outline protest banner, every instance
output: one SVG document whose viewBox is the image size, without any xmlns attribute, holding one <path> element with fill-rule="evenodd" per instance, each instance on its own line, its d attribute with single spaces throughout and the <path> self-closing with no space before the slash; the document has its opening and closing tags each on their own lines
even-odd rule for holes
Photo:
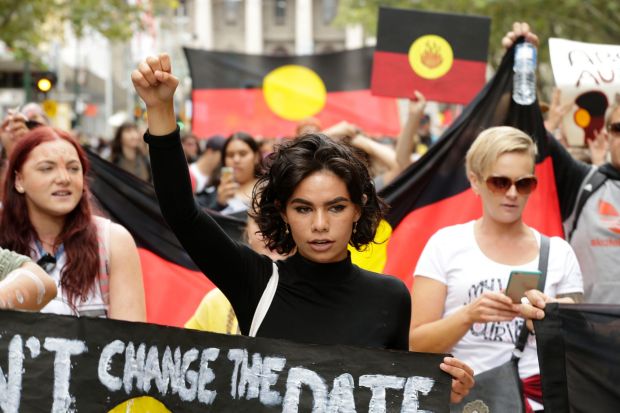
<svg viewBox="0 0 620 413">
<path fill-rule="evenodd" d="M 469 103 L 485 84 L 486 65 L 490 27 L 490 19 L 486 17 L 386 8 L 380 8 L 378 25 L 377 44 L 374 56 L 371 89 L 374 95 L 412 98 L 415 89 L 422 92 L 428 100 L 464 104 Z"/>
<path fill-rule="evenodd" d="M 617 98 L 620 93 L 620 45 L 613 45 L 586 43 L 556 38 L 549 38 L 549 46 L 551 62 L 556 85 L 561 91 L 561 104 L 574 102 L 573 107 L 563 119 L 561 132 L 565 135 L 568 142 L 571 146 L 586 146 L 588 141 L 594 139 L 595 133 L 601 130 L 604 125 L 604 118 L 606 110 Z"/>
<path fill-rule="evenodd" d="M 343 346 L 307 345 L 281 340 L 224 335 L 131 322 L 7 311 L 0 311 L 0 408 L 4 413 L 31 412 L 142 412 L 140 406 L 149 405 L 150 413 L 205 411 L 232 412 L 293 412 L 302 411 L 325 412 L 448 412 L 452 377 L 438 369 L 444 355 L 368 349 Z"/>
</svg>

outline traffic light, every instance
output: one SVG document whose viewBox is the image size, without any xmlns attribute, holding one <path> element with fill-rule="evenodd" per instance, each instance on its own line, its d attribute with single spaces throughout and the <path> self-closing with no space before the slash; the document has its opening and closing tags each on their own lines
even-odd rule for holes
<svg viewBox="0 0 620 413">
<path fill-rule="evenodd" d="M 48 72 L 33 73 L 33 79 L 36 90 L 42 93 L 47 94 L 54 86 L 57 80 L 57 75 L 53 72 Z"/>
</svg>

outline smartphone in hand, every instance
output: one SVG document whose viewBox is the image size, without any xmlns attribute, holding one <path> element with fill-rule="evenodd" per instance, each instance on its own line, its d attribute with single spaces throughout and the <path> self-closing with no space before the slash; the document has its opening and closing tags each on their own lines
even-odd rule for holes
<svg viewBox="0 0 620 413">
<path fill-rule="evenodd" d="M 231 167 L 223 166 L 221 169 L 221 181 L 225 182 L 226 181 L 234 180 L 233 172 L 234 172 L 233 168 Z"/>
<path fill-rule="evenodd" d="M 513 303 L 517 304 L 521 303 L 521 298 L 525 296 L 525 292 L 533 289 L 537 289 L 540 278 L 542 274 L 538 271 L 531 271 L 515 270 L 511 272 L 507 287 L 505 291 L 505 294 L 512 299 Z"/>
</svg>

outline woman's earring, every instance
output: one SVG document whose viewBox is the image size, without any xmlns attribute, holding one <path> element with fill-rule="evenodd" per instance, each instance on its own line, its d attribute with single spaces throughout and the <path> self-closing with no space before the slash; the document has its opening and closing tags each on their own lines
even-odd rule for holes
<svg viewBox="0 0 620 413">
<path fill-rule="evenodd" d="M 285 224 L 285 234 L 288 235 L 289 235 L 289 226 L 286 222 Z"/>
<path fill-rule="evenodd" d="M 354 223 L 353 230 L 353 234 L 356 234 L 357 230 L 357 226 L 358 222 L 356 220 Z"/>
<path fill-rule="evenodd" d="M 21 194 L 23 194 L 25 192 L 23 187 L 19 186 L 20 187 L 16 187 L 17 192 Z"/>
</svg>

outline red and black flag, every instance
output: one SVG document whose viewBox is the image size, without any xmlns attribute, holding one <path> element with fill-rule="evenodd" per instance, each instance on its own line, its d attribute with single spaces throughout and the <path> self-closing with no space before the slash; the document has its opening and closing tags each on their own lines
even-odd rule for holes
<svg viewBox="0 0 620 413">
<path fill-rule="evenodd" d="M 278 136 L 294 135 L 297 122 L 305 118 L 316 117 L 324 128 L 344 120 L 355 124 L 368 133 L 395 136 L 399 133 L 400 127 L 396 99 L 372 96 L 369 91 L 373 49 L 367 48 L 326 54 L 302 56 L 276 56 L 252 55 L 185 48 L 193 85 L 192 129 L 197 135 L 227 134 L 241 130 L 257 135 Z"/>
<path fill-rule="evenodd" d="M 465 109 L 438 141 L 422 158 L 413 164 L 380 193 L 391 206 L 387 219 L 393 230 L 387 246 L 387 261 L 383 272 L 399 276 L 411 287 L 413 271 L 424 246 L 432 234 L 446 226 L 462 223 L 479 218 L 482 214 L 481 202 L 471 189 L 465 171 L 465 155 L 473 141 L 482 130 L 493 126 L 506 125 L 519 128 L 535 139 L 538 149 L 535 171 L 539 181 L 537 190 L 532 193 L 523 214 L 524 221 L 529 225 L 550 236 L 563 234 L 553 167 L 547 146 L 547 137 L 540 108 L 537 103 L 527 106 L 518 105 L 511 98 L 513 76 L 514 48 L 507 52 L 494 77 Z"/>
<path fill-rule="evenodd" d="M 420 90 L 429 100 L 463 104 L 469 103 L 484 85 L 490 28 L 490 18 L 483 17 L 387 8 L 381 8 L 379 12 L 378 34 L 372 73 L 372 90 L 374 94 L 385 96 L 411 97 L 414 90 Z"/>
<path fill-rule="evenodd" d="M 563 304 L 551 303 L 545 309 L 545 319 L 535 322 L 536 337 L 541 374 L 543 398 L 545 411 L 554 412 L 583 412 L 616 413 L 620 406 L 620 389 L 617 384 L 620 376 L 620 305 L 574 304 Z"/>
<path fill-rule="evenodd" d="M 138 246 L 144 281 L 148 322 L 181 327 L 193 315 L 196 308 L 206 293 L 215 286 L 200 272 L 167 225 L 161 213 L 153 186 L 88 151 L 91 168 L 90 189 L 101 212 L 113 221 L 122 225 L 131 233 Z M 234 239 L 240 239 L 245 226 L 243 221 L 218 214 L 213 211 L 212 215 L 223 229 Z"/>
</svg>

